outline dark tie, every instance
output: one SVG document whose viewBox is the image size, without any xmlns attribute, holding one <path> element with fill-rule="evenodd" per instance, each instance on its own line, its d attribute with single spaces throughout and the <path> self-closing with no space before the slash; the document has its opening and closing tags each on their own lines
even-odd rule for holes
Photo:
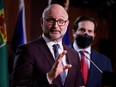
<svg viewBox="0 0 116 87">
<path fill-rule="evenodd" d="M 53 47 L 55 59 L 56 60 L 58 56 L 59 55 L 58 50 L 60 46 L 59 44 L 54 44 Z M 66 77 L 66 72 L 65 71 L 60 74 L 62 82 L 63 86 L 64 85 Z M 64 67 L 63 63 L 62 64 Z"/>
<path fill-rule="evenodd" d="M 59 44 L 55 44 L 54 43 L 53 48 L 55 59 L 56 60 L 59 54 L 58 52 L 59 46 L 60 48 Z"/>
<path fill-rule="evenodd" d="M 85 60 L 85 58 L 84 51 L 80 51 L 81 57 L 81 68 L 82 74 L 84 81 L 85 85 L 86 85 L 88 74 L 88 66 Z"/>
</svg>

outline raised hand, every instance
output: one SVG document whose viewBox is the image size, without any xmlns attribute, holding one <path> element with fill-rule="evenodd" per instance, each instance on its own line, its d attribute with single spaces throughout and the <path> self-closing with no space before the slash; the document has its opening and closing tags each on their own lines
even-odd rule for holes
<svg viewBox="0 0 116 87">
<path fill-rule="evenodd" d="M 52 68 L 48 73 L 48 78 L 52 81 L 54 79 L 64 71 L 67 69 L 71 68 L 73 66 L 70 64 L 68 64 L 65 66 L 62 65 L 62 59 L 65 54 L 66 56 L 67 51 L 65 49 L 58 57 L 54 64 Z"/>
</svg>

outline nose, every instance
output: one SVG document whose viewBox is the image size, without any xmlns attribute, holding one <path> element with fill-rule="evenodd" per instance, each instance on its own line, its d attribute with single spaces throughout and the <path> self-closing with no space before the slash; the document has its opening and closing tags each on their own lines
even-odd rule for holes
<svg viewBox="0 0 116 87">
<path fill-rule="evenodd" d="M 88 34 L 88 31 L 85 29 L 83 32 L 83 34 Z"/>
<path fill-rule="evenodd" d="M 87 31 L 85 31 L 84 34 L 87 34 Z"/>
<path fill-rule="evenodd" d="M 84 35 L 88 35 L 85 31 Z"/>
<path fill-rule="evenodd" d="M 55 27 L 59 27 L 57 20 L 56 22 L 54 22 L 53 26 Z"/>
</svg>

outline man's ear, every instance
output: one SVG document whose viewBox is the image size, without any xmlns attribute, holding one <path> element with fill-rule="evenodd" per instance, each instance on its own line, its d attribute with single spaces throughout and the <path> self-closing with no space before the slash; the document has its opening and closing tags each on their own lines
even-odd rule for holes
<svg viewBox="0 0 116 87">
<path fill-rule="evenodd" d="M 74 29 L 72 29 L 72 34 L 74 37 L 76 33 Z"/>
<path fill-rule="evenodd" d="M 95 32 L 94 35 L 94 39 L 96 35 L 96 34 Z"/>
</svg>

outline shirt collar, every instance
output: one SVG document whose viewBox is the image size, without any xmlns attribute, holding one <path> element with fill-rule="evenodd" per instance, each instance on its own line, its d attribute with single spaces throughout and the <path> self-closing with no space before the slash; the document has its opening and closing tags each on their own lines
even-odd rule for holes
<svg viewBox="0 0 116 87">
<path fill-rule="evenodd" d="M 46 43 L 49 48 L 50 48 L 55 44 L 59 44 L 60 45 L 60 49 L 63 49 L 62 42 L 63 41 L 57 42 L 58 43 L 53 42 L 49 39 L 43 34 L 42 35 L 42 36 Z"/>
<path fill-rule="evenodd" d="M 79 48 L 79 47 L 76 42 L 75 40 L 73 44 L 74 49 L 78 52 L 83 50 L 82 48 Z M 91 46 L 88 47 L 84 49 L 84 50 L 86 50 L 90 55 L 91 53 Z"/>
</svg>

